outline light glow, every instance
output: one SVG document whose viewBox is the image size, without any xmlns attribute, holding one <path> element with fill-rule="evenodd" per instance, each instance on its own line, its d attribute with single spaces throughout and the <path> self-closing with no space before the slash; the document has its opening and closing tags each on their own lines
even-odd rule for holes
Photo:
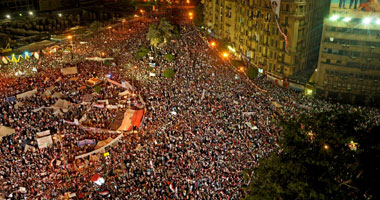
<svg viewBox="0 0 380 200">
<path fill-rule="evenodd" d="M 339 15 L 334 15 L 329 18 L 331 21 L 335 21 L 339 19 L 340 18 Z"/>
<path fill-rule="evenodd" d="M 62 14 L 60 13 L 57 15 L 60 17 L 62 17 Z"/>
<path fill-rule="evenodd" d="M 228 49 L 233 52 L 234 52 L 235 54 L 236 50 L 230 46 L 228 46 Z"/>
<path fill-rule="evenodd" d="M 380 25 L 380 19 L 377 19 L 376 22 L 377 25 Z"/>
<path fill-rule="evenodd" d="M 368 17 L 364 18 L 362 22 L 364 23 L 362 24 L 370 24 L 372 19 Z"/>
<path fill-rule="evenodd" d="M 31 15 L 32 17 L 33 13 L 32 11 L 31 11 L 29 11 L 29 15 Z"/>
<path fill-rule="evenodd" d="M 11 16 L 10 15 L 6 15 L 6 18 L 11 19 Z"/>
<path fill-rule="evenodd" d="M 342 20 L 345 22 L 347 22 L 351 21 L 352 18 L 350 17 L 346 17 Z"/>
</svg>

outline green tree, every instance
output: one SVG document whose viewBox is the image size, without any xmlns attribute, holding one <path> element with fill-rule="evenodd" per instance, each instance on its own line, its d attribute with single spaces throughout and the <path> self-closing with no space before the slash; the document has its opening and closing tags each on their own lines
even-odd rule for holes
<svg viewBox="0 0 380 200">
<path fill-rule="evenodd" d="M 258 69 L 254 67 L 250 66 L 251 67 L 248 67 L 247 71 L 247 75 L 249 79 L 253 80 L 253 79 L 257 78 L 258 74 Z"/>
<path fill-rule="evenodd" d="M 167 61 L 172 62 L 174 59 L 175 58 L 174 55 L 170 54 L 167 54 L 164 56 Z"/>
<path fill-rule="evenodd" d="M 92 32 L 96 32 L 102 27 L 102 23 L 98 21 L 94 21 L 89 27 L 89 28 Z"/>
<path fill-rule="evenodd" d="M 166 69 L 165 71 L 164 69 L 163 75 L 164 77 L 169 78 L 173 78 L 175 73 L 173 70 L 174 69 Z"/>
<path fill-rule="evenodd" d="M 281 154 L 272 154 L 269 158 L 261 160 L 258 167 L 245 172 L 244 176 L 250 178 L 250 185 L 246 188 L 248 193 L 246 199 L 375 199 L 379 198 L 379 191 L 376 186 L 380 176 L 380 169 L 376 163 L 380 163 L 380 126 L 372 127 L 368 125 L 366 117 L 357 112 L 350 113 L 343 111 L 330 111 L 332 112 L 319 113 L 309 116 L 303 115 L 297 119 L 293 119 L 287 116 L 283 118 L 280 124 L 283 129 L 280 142 Z"/>
<path fill-rule="evenodd" d="M 163 34 L 158 28 L 157 24 L 150 24 L 149 26 L 149 30 L 146 37 L 150 42 L 151 46 L 155 47 L 155 48 L 164 41 L 164 37 Z"/>
<path fill-rule="evenodd" d="M 178 31 L 176 27 L 168 22 L 166 19 L 167 18 L 161 18 L 159 24 L 152 24 L 149 26 L 149 30 L 147 35 L 146 38 L 151 41 L 150 42 L 151 45 L 156 48 L 157 47 L 160 45 L 164 45 L 170 40 L 178 35 Z"/>
</svg>

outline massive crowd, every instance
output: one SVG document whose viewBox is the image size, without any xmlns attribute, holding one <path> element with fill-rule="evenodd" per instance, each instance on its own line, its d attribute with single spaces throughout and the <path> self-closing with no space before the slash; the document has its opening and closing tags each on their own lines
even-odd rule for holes
<svg viewBox="0 0 380 200">
<path fill-rule="evenodd" d="M 320 100 L 310 99 L 297 92 L 277 87 L 261 78 L 251 82 L 243 75 L 235 73 L 227 60 L 220 59 L 200 34 L 191 24 L 180 22 L 180 38 L 170 41 L 164 47 L 157 49 L 141 60 L 136 60 L 136 54 L 142 46 L 150 47 L 146 37 L 149 24 L 154 20 L 144 20 L 134 21 L 113 31 L 101 31 L 90 37 L 74 40 L 73 56 L 63 53 L 45 53 L 38 59 L 7 66 L 8 73 L 0 74 L 0 125 L 15 129 L 15 133 L 2 138 L 0 145 L 0 195 L 7 199 L 58 199 L 70 196 L 75 199 L 239 199 L 244 196 L 243 186 L 247 183 L 243 180 L 242 171 L 257 165 L 258 160 L 278 150 L 277 142 L 280 129 L 275 123 L 280 115 L 296 116 L 302 113 L 312 113 L 339 107 L 358 109 L 374 117 L 369 123 L 378 123 L 378 109 L 333 104 Z M 104 149 L 109 155 L 98 154 L 96 159 L 85 158 L 75 159 L 78 155 L 95 150 L 95 145 L 77 145 L 80 140 L 89 139 L 97 142 L 117 137 L 120 132 L 108 131 L 118 112 L 130 107 L 141 107 L 142 104 L 147 111 L 139 132 L 127 132 L 118 143 Z M 94 93 L 94 88 L 85 85 L 90 78 L 106 79 L 106 76 L 117 82 L 129 81 L 136 89 L 125 100 L 118 95 L 123 89 L 107 82 L 100 84 L 101 90 Z M 55 138 L 53 145 L 39 150 L 36 141 L 36 133 L 49 130 Z M 119 105 L 116 110 L 91 106 L 91 104 L 107 99 Z M 53 106 L 61 98 L 71 103 L 66 112 L 62 110 L 40 109 Z M 109 63 L 86 61 L 85 57 L 103 56 L 115 58 Z M 8 98 L 37 88 L 37 92 L 29 98 L 12 100 Z M 68 66 L 76 66 L 79 73 L 74 75 L 63 75 L 59 69 Z M 161 75 L 161 71 L 168 68 L 175 70 L 175 78 L 166 78 Z M 102 185 L 95 184 L 91 179 L 97 173 L 106 180 Z M 173 63 L 168 61 L 162 56 L 169 53 L 175 56 Z M 27 71 L 24 76 L 14 76 L 17 71 Z M 71 44 L 64 41 L 59 48 L 64 49 Z M 61 94 L 56 97 L 45 93 L 49 89 L 51 94 Z M 71 123 L 76 119 L 80 121 L 80 125 Z M 82 127 L 99 128 L 94 131 Z"/>
</svg>

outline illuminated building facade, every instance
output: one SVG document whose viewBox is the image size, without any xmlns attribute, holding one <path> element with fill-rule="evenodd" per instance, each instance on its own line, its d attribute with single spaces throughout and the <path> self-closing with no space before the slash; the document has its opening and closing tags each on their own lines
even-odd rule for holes
<svg viewBox="0 0 380 200">
<path fill-rule="evenodd" d="M 329 0 L 324 1 L 306 0 L 239 0 L 235 1 L 229 0 L 204 0 L 205 12 L 205 26 L 217 37 L 227 39 L 231 42 L 240 55 L 254 65 L 264 70 L 268 77 L 278 79 L 279 83 L 297 72 L 305 69 L 314 67 L 317 63 L 322 29 L 323 18 L 328 15 L 329 4 Z"/>
<path fill-rule="evenodd" d="M 343 5 L 343 1 L 335 0 L 331 1 L 330 16 L 324 20 L 324 24 L 318 64 L 318 68 L 313 79 L 316 95 L 322 97 L 352 103 L 380 104 L 380 1 L 376 0 L 348 1 Z"/>
</svg>

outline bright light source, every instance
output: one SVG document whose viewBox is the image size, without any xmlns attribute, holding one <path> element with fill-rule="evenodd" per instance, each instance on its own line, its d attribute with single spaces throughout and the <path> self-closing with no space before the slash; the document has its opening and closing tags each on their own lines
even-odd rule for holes
<svg viewBox="0 0 380 200">
<path fill-rule="evenodd" d="M 6 15 L 6 18 L 11 19 L 11 16 L 10 15 Z"/>
<path fill-rule="evenodd" d="M 62 17 L 62 14 L 60 13 L 57 15 L 60 17 Z"/>
<path fill-rule="evenodd" d="M 188 13 L 190 17 L 191 16 L 194 14 L 191 12 Z"/>
<path fill-rule="evenodd" d="M 306 89 L 306 95 L 312 95 L 313 94 L 313 90 L 309 89 Z"/>
<path fill-rule="evenodd" d="M 113 76 L 111 74 L 107 74 L 107 78 L 111 78 Z"/>
<path fill-rule="evenodd" d="M 230 46 L 228 46 L 228 49 L 233 52 L 234 52 L 235 54 L 236 50 Z"/>
<path fill-rule="evenodd" d="M 339 15 L 334 15 L 329 18 L 331 21 L 335 21 L 339 19 L 340 18 Z"/>
<path fill-rule="evenodd" d="M 20 18 L 22 15 L 22 13 L 19 13 Z"/>
<path fill-rule="evenodd" d="M 323 146 L 325 150 L 328 150 L 329 148 L 330 147 L 326 144 Z"/>
<path fill-rule="evenodd" d="M 346 17 L 342 20 L 345 22 L 347 22 L 351 21 L 352 18 L 350 17 Z"/>
<path fill-rule="evenodd" d="M 377 19 L 376 24 L 379 25 L 380 25 L 380 19 Z"/>
<path fill-rule="evenodd" d="M 222 54 L 224 58 L 227 58 L 229 56 L 227 52 L 225 52 Z"/>
<path fill-rule="evenodd" d="M 362 23 L 365 24 L 370 24 L 372 19 L 368 17 L 367 17 L 363 19 Z"/>
<path fill-rule="evenodd" d="M 211 46 L 213 47 L 217 44 L 215 42 L 211 42 Z"/>
<path fill-rule="evenodd" d="M 29 11 L 29 15 L 31 15 L 32 17 L 33 13 L 32 11 L 31 11 Z"/>
<path fill-rule="evenodd" d="M 70 34 L 68 37 L 67 35 L 67 39 L 70 39 L 68 40 L 72 39 L 72 37 Z"/>
<path fill-rule="evenodd" d="M 185 1 L 189 4 L 190 2 L 190 0 Z"/>
<path fill-rule="evenodd" d="M 244 71 L 244 67 L 240 67 L 240 71 Z"/>
<path fill-rule="evenodd" d="M 107 29 L 111 29 L 113 27 L 109 26 L 108 25 Z"/>
</svg>

